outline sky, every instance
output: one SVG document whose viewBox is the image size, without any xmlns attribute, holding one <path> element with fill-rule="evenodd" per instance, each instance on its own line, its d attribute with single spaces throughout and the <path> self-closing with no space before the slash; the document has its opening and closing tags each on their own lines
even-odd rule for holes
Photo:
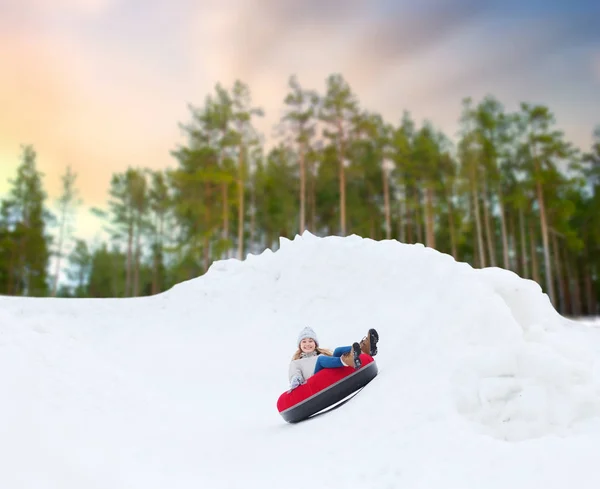
<svg viewBox="0 0 600 489">
<path fill-rule="evenodd" d="M 597 26 L 600 10 L 592 0 L 517 1 L 473 0 L 408 2 L 404 0 L 204 0 L 198 3 L 191 0 L 0 0 L 0 197 L 7 192 L 18 162 L 21 144 L 34 144 L 50 200 L 58 198 L 64 168 L 70 164 L 79 177 L 77 181 L 84 203 L 78 215 L 77 234 L 90 239 L 100 227 L 87 209 L 106 204 L 111 174 L 125 170 L 128 165 L 160 169 L 176 164 L 169 152 L 184 140 L 177 124 L 189 121 L 188 104 L 200 105 L 218 81 L 229 87 L 238 77 L 251 87 L 253 104 L 264 108 L 265 116 L 255 124 L 269 142 L 281 114 L 289 76 L 295 73 L 303 86 L 324 92 L 326 76 L 337 71 L 344 75 L 364 108 L 381 113 L 390 122 L 397 123 L 406 109 L 419 124 L 427 119 L 452 138 L 456 135 L 463 97 L 470 96 L 476 101 L 492 93 L 511 111 L 522 101 L 548 104 L 568 138 L 585 150 L 590 147 L 594 125 L 600 124 L 600 31 Z"/>
</svg>

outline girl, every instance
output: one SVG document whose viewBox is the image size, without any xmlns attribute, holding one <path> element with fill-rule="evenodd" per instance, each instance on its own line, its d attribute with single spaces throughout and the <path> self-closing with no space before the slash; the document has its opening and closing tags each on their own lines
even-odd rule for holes
<svg viewBox="0 0 600 489">
<path fill-rule="evenodd" d="M 374 357 L 377 353 L 377 344 L 379 336 L 376 330 L 371 328 L 360 343 L 356 342 L 351 346 L 338 347 L 333 352 L 319 347 L 316 333 L 309 327 L 305 327 L 300 333 L 297 340 L 298 349 L 293 356 L 289 368 L 290 391 L 302 384 L 309 378 L 323 368 L 337 368 L 348 366 L 357 369 L 361 367 L 361 362 L 359 356 L 361 352 Z"/>
</svg>

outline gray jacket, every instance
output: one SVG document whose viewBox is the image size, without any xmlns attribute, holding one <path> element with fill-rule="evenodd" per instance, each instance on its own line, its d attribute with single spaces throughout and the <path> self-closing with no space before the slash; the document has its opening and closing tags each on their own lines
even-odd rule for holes
<svg viewBox="0 0 600 489">
<path fill-rule="evenodd" d="M 302 379 L 307 380 L 314 374 L 314 370 L 317 360 L 318 354 L 314 354 L 310 356 L 302 357 L 296 360 L 292 360 L 289 366 L 289 371 L 288 373 L 290 383 L 292 378 L 299 375 Z"/>
</svg>

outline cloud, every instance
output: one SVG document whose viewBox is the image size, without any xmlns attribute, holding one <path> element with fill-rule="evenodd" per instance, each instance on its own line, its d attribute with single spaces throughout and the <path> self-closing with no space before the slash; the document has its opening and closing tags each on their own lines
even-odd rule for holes
<svg viewBox="0 0 600 489">
<path fill-rule="evenodd" d="M 435 2 L 429 6 L 422 5 L 420 9 L 408 8 L 399 8 L 376 20 L 364 25 L 349 47 L 357 58 L 366 61 L 365 69 L 374 77 L 382 75 L 392 64 L 399 65 L 408 60 L 417 58 L 439 47 L 443 42 L 473 23 L 485 13 L 489 7 L 489 3 L 482 0 L 462 0 L 451 4 Z"/>
<path fill-rule="evenodd" d="M 256 2 L 245 2 L 240 14 L 236 29 L 232 34 L 232 40 L 238 47 L 235 65 L 244 75 L 249 77 L 266 69 L 276 53 L 280 58 L 288 46 L 288 41 L 318 48 L 319 44 L 323 47 L 325 40 L 330 39 L 334 42 L 342 35 L 347 36 L 343 27 L 353 23 L 356 19 L 368 12 L 368 4 L 359 0 L 334 0 L 327 2 L 319 0 L 307 0 L 300 2 L 273 0 L 260 0 Z M 298 52 L 291 52 L 287 54 L 294 56 Z"/>
<path fill-rule="evenodd" d="M 528 72 L 561 50 L 598 40 L 598 32 L 591 16 L 583 14 L 581 8 L 543 9 L 490 0 L 461 0 L 451 4 L 430 0 L 415 5 L 404 2 L 317 1 L 291 2 L 279 0 L 260 0 L 252 3 L 227 0 L 199 8 L 193 30 L 198 51 L 193 54 L 197 62 L 202 61 L 202 73 L 230 85 L 237 76 L 249 83 L 256 100 L 260 100 L 267 110 L 279 110 L 287 89 L 287 77 L 295 72 L 303 85 L 323 90 L 325 77 L 332 72 L 342 72 L 364 103 L 397 120 L 405 107 L 425 115 L 422 108 L 435 111 L 430 116 L 437 117 L 442 104 L 457 117 L 460 99 L 448 103 L 448 96 L 465 95 L 470 91 L 486 85 L 491 89 Z"/>
<path fill-rule="evenodd" d="M 571 50 L 600 39 L 593 19 L 588 16 L 578 15 L 566 15 L 559 21 L 553 18 L 542 18 L 535 21 L 506 19 L 480 23 L 470 37 L 479 39 L 479 43 L 471 48 L 464 46 L 460 49 L 464 62 L 456 63 L 459 52 L 452 53 L 448 58 L 453 61 L 453 66 L 446 72 L 446 76 L 431 78 L 420 86 L 418 97 L 423 97 L 433 93 L 449 93 L 461 89 L 466 93 L 475 87 L 509 79 L 522 78 L 524 82 L 528 73 L 536 70 L 550 59 L 560 58 Z M 562 76 L 569 76 L 566 71 Z"/>
<path fill-rule="evenodd" d="M 426 2 L 427 6 L 416 9 L 405 4 L 388 12 L 381 11 L 385 6 L 382 1 L 366 2 L 358 0 L 345 0 L 292 2 L 285 0 L 260 0 L 253 2 L 228 1 L 204 4 L 197 11 L 198 23 L 193 25 L 193 37 L 201 46 L 219 46 L 218 61 L 209 55 L 203 54 L 211 71 L 225 72 L 230 77 L 239 77 L 249 80 L 260 77 L 273 66 L 283 63 L 310 71 L 327 64 L 330 71 L 354 71 L 366 84 L 384 74 L 392 63 L 396 64 L 419 55 L 476 18 L 489 7 L 490 2 L 482 0 L 463 0 L 456 2 L 450 7 L 438 1 Z"/>
</svg>

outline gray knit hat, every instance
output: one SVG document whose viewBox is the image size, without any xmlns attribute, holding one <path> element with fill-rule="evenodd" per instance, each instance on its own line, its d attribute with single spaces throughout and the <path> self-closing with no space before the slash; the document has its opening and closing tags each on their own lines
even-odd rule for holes
<svg viewBox="0 0 600 489">
<path fill-rule="evenodd" d="M 299 345 L 303 339 L 308 338 L 312 338 L 315 342 L 318 347 L 318 339 L 316 334 L 313 329 L 307 326 L 307 327 L 303 328 L 301 332 L 299 333 L 297 343 Z"/>
</svg>

